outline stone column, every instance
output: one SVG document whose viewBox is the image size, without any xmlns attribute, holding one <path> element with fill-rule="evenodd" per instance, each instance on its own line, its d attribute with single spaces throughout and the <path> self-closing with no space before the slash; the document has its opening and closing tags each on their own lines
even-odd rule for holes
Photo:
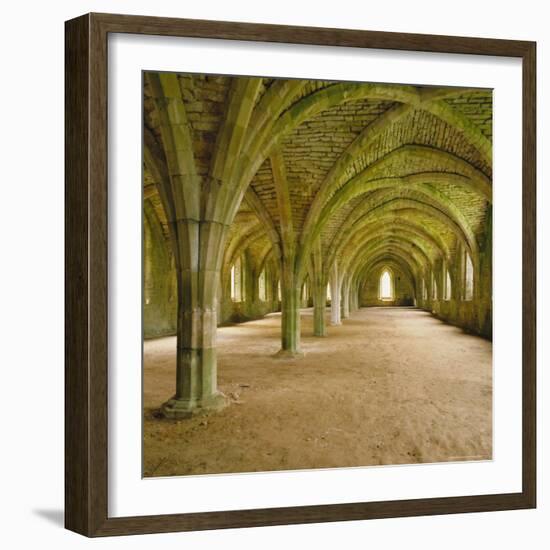
<svg viewBox="0 0 550 550">
<path fill-rule="evenodd" d="M 342 318 L 344 319 L 349 318 L 350 314 L 349 290 L 349 284 L 345 281 L 342 286 Z"/>
<path fill-rule="evenodd" d="M 221 409 L 226 403 L 226 399 L 217 389 L 216 341 L 218 294 L 220 273 L 221 253 L 220 249 L 226 226 L 212 222 L 198 222 L 194 220 L 181 220 L 176 223 L 176 229 L 178 236 L 178 265 L 177 270 L 178 300 L 176 375 L 176 391 L 174 396 L 161 407 L 164 415 L 169 418 L 185 418 L 206 410 Z M 198 251 L 198 242 L 205 243 Z"/>
<path fill-rule="evenodd" d="M 245 260 L 243 267 L 245 275 L 244 279 L 245 285 L 243 296 L 244 302 L 244 310 L 247 317 L 252 318 L 257 317 L 257 305 L 259 298 L 259 291 L 258 276 L 254 268 L 251 256 L 248 249 L 244 255 Z"/>
<path fill-rule="evenodd" d="M 326 336 L 325 314 L 327 297 L 326 294 L 326 284 L 321 280 L 316 280 L 313 289 L 314 316 L 313 331 L 314 336 L 322 337 Z"/>
<path fill-rule="evenodd" d="M 288 357 L 297 357 L 302 355 L 300 343 L 300 310 L 301 288 L 293 269 L 293 262 L 288 262 L 283 260 L 281 275 L 281 306 L 282 311 L 281 332 L 281 350 L 277 353 L 277 357 L 283 358 Z"/>
<path fill-rule="evenodd" d="M 277 274 L 266 262 L 265 266 L 266 278 L 266 299 L 269 305 L 269 312 L 278 311 L 279 307 L 277 295 Z"/>
<path fill-rule="evenodd" d="M 358 289 L 356 283 L 352 281 L 350 285 L 350 311 L 353 312 L 357 311 L 359 309 L 358 304 Z"/>
<path fill-rule="evenodd" d="M 331 325 L 338 326 L 336 325 L 341 325 L 341 314 L 340 291 L 341 284 L 340 275 L 338 270 L 338 266 L 337 262 L 335 262 L 332 269 L 330 281 L 331 289 Z"/>
</svg>

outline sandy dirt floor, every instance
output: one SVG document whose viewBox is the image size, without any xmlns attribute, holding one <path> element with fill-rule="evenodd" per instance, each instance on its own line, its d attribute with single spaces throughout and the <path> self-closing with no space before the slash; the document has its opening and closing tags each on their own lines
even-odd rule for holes
<svg viewBox="0 0 550 550">
<path fill-rule="evenodd" d="M 153 476 L 284 470 L 485 459 L 492 457 L 492 346 L 490 342 L 467 334 L 434 318 L 425 312 L 411 308 L 367 308 L 356 312 L 340 326 L 328 326 L 328 337 L 312 337 L 312 310 L 302 311 L 302 347 L 306 357 L 293 360 L 282 360 L 272 357 L 280 348 L 280 314 L 271 314 L 263 319 L 218 330 L 218 388 L 229 397 L 230 405 L 221 412 L 179 421 L 159 419 L 158 408 L 173 394 L 175 379 L 175 337 L 145 341 L 144 357 L 144 476 Z"/>
</svg>

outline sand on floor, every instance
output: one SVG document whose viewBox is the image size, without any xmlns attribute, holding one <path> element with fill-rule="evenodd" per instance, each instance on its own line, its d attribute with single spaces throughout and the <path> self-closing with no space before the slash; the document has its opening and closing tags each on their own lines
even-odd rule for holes
<svg viewBox="0 0 550 550">
<path fill-rule="evenodd" d="M 328 326 L 328 336 L 321 338 L 312 336 L 312 310 L 302 310 L 302 358 L 281 360 L 274 357 L 280 346 L 280 314 L 271 314 L 260 320 L 218 329 L 218 386 L 231 403 L 220 412 L 178 421 L 159 418 L 158 409 L 174 393 L 176 337 L 147 340 L 144 345 L 144 477 L 159 476 L 285 470 L 490 459 L 492 455 L 492 343 L 441 322 L 425 312 L 412 308 L 365 308 L 354 313 L 339 326 Z"/>
</svg>

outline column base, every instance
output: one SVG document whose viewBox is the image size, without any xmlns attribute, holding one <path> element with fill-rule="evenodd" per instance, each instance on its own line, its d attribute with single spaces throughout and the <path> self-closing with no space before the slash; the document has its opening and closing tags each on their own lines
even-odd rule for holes
<svg viewBox="0 0 550 550">
<path fill-rule="evenodd" d="M 226 396 L 222 392 L 217 392 L 204 399 L 179 399 L 174 397 L 162 405 L 161 410 L 165 418 L 172 419 L 183 419 L 212 412 L 221 410 L 227 406 L 229 402 Z"/>
<path fill-rule="evenodd" d="M 300 358 L 305 356 L 305 353 L 302 351 L 296 351 L 280 349 L 275 355 L 272 356 L 276 359 L 291 359 Z"/>
<path fill-rule="evenodd" d="M 330 325 L 333 326 L 338 326 L 342 325 L 342 322 L 340 321 L 338 322 L 331 322 Z"/>
</svg>

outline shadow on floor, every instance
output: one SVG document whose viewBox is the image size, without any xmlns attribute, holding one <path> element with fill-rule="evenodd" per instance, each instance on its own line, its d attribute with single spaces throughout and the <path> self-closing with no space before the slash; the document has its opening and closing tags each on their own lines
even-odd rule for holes
<svg viewBox="0 0 550 550">
<path fill-rule="evenodd" d="M 33 514 L 44 519 L 53 524 L 59 527 L 64 527 L 64 511 L 60 509 L 33 509 Z"/>
</svg>

